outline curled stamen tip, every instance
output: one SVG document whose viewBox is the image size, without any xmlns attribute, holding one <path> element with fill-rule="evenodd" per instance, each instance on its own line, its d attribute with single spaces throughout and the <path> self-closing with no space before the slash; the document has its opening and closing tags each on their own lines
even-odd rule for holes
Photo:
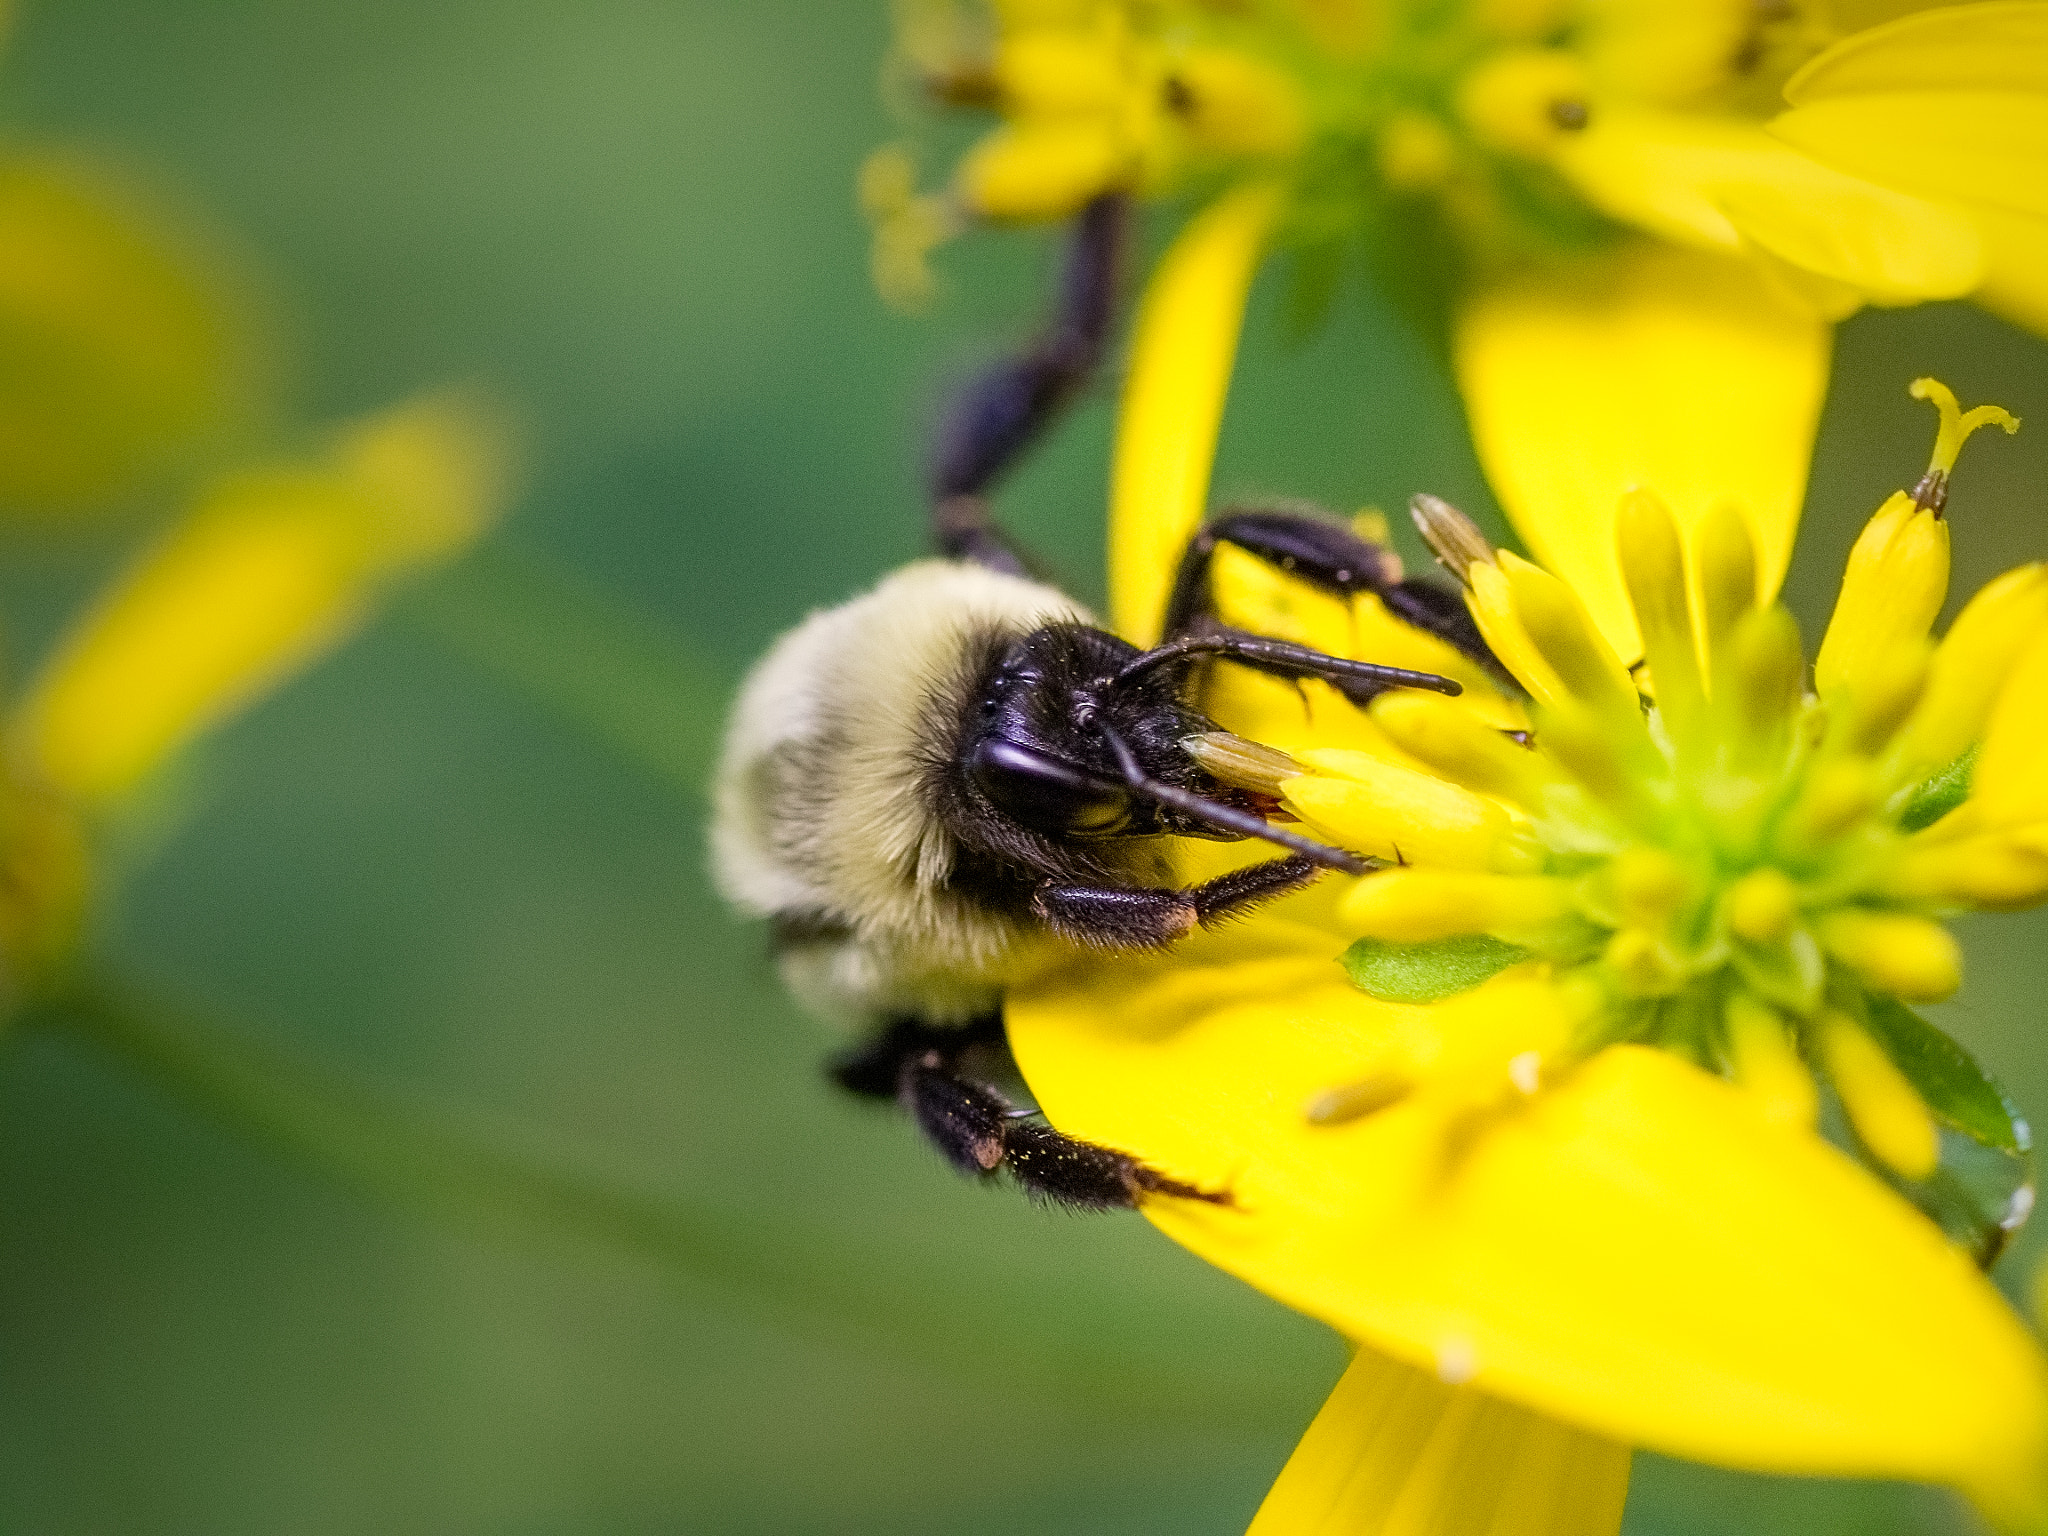
<svg viewBox="0 0 2048 1536">
<path fill-rule="evenodd" d="M 2010 435 L 2017 432 L 2021 421 L 1997 405 L 1983 405 L 1964 412 L 1953 392 L 1946 385 L 1931 377 L 1922 377 L 1913 381 L 1909 388 L 1911 397 L 1932 402 L 1939 413 L 1940 423 L 1927 474 L 1920 483 L 1925 488 L 1931 483 L 1945 490 L 1946 477 L 1953 469 L 1963 445 L 1975 431 L 1994 424 Z M 1922 498 L 1916 488 L 1916 499 L 1925 507 L 1931 506 L 1930 500 Z"/>
<path fill-rule="evenodd" d="M 1447 501 L 1427 493 L 1418 493 L 1410 499 L 1411 518 L 1438 560 L 1462 582 L 1469 586 L 1468 570 L 1475 563 L 1495 563 L 1495 548 L 1472 520 Z"/>
<path fill-rule="evenodd" d="M 1339 1125 L 1374 1114 L 1399 1102 L 1412 1091 L 1413 1084 L 1397 1073 L 1379 1072 L 1354 1082 L 1328 1089 L 1315 1095 L 1304 1107 L 1304 1117 L 1311 1125 L 1324 1126 Z"/>
</svg>

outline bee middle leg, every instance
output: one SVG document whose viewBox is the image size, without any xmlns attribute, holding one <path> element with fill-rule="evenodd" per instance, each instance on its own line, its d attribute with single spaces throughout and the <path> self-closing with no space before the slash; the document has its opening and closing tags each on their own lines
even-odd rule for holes
<svg viewBox="0 0 2048 1536">
<path fill-rule="evenodd" d="M 1063 1134 L 1041 1120 L 1033 1111 L 1020 1110 L 993 1086 L 973 1075 L 963 1060 L 974 1048 L 1001 1043 L 1001 1018 L 992 1016 L 965 1026 L 936 1026 L 909 1019 L 896 1021 L 874 1041 L 836 1063 L 832 1072 L 841 1085 L 864 1096 L 897 1099 L 911 1114 L 927 1138 L 958 1171 L 987 1180 L 1005 1169 L 1026 1192 L 1046 1202 L 1084 1210 L 1131 1209 L 1142 1196 L 1156 1194 L 1228 1204 L 1228 1197 L 1175 1180 L 1125 1153 Z"/>
</svg>

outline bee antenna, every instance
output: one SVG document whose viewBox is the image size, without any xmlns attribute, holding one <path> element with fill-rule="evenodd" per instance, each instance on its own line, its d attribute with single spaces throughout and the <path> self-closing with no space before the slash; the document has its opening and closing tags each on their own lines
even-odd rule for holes
<svg viewBox="0 0 2048 1536">
<path fill-rule="evenodd" d="M 1112 727 L 1098 718 L 1094 724 L 1118 761 L 1119 769 L 1129 787 L 1156 801 L 1184 811 L 1216 826 L 1286 847 L 1321 866 L 1352 875 L 1363 875 L 1375 866 L 1353 854 L 1275 827 L 1262 818 L 1146 776 L 1130 747 Z"/>
</svg>

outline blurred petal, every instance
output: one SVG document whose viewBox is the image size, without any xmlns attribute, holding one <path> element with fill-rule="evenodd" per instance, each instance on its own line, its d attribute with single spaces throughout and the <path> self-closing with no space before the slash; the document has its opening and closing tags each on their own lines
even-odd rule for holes
<svg viewBox="0 0 2048 1536">
<path fill-rule="evenodd" d="M 1744 240 L 1796 269 L 1885 303 L 1963 296 L 1981 280 L 1984 259 L 1980 231 L 1964 213 L 1842 173 L 1775 142 L 1756 125 L 1698 114 L 1610 111 L 1558 149 L 1558 165 L 1607 213 L 1680 243 L 1733 250 Z"/>
<path fill-rule="evenodd" d="M 1179 1178 L 1232 1192 L 1232 1207 L 1149 1200 L 1147 1217 L 1207 1259 L 1375 1348 L 1617 1442 L 1742 1468 L 1923 1480 L 1960 1486 L 1996 1515 L 2038 1511 L 2034 1470 L 2048 1438 L 2048 1405 L 2032 1339 L 1989 1282 L 1923 1216 L 1814 1134 L 1771 1122 L 1742 1091 L 1655 1049 L 1614 1046 L 1532 1096 L 1497 1091 L 1515 1072 L 1500 1066 L 1566 1038 L 1575 1018 L 1559 991 L 1521 968 L 1433 1009 L 1375 1003 L 1347 987 L 1309 923 L 1262 920 L 1258 934 L 1194 938 L 1167 959 L 1076 964 L 1011 994 L 1008 1033 L 1032 1090 L 1062 1130 L 1134 1152 Z M 1344 1124 L 1311 1124 L 1304 1109 L 1339 1086 L 1408 1072 L 1420 1087 L 1391 1106 Z"/>
<path fill-rule="evenodd" d="M 1762 592 L 1775 593 L 1788 561 L 1827 376 L 1830 328 L 1777 296 L 1753 266 L 1737 257 L 1643 245 L 1568 271 L 1531 272 L 1478 292 L 1457 318 L 1455 362 L 1478 453 L 1496 493 L 1536 559 L 1579 594 L 1614 651 L 1630 662 L 1642 652 L 1616 558 L 1615 525 L 1622 494 L 1635 486 L 1651 489 L 1668 504 L 1690 538 L 1711 506 L 1729 500 L 1742 510 L 1755 539 Z"/>
<path fill-rule="evenodd" d="M 1839 97 L 1808 93 L 1807 103 L 1777 117 L 1768 131 L 1817 159 L 1851 173 L 1932 197 L 1967 200 L 2038 217 L 2048 217 L 2048 86 L 2038 93 L 1922 90 Z"/>
<path fill-rule="evenodd" d="M 223 276 L 99 177 L 78 165 L 14 154 L 0 163 L 0 506 L 41 511 L 69 510 L 106 499 L 222 415 L 243 359 L 222 292 Z"/>
<path fill-rule="evenodd" d="M 1257 183 L 1229 193 L 1194 218 L 1161 260 L 1150 281 L 1134 327 L 1111 478 L 1109 581 L 1111 613 L 1116 630 L 1140 646 L 1157 643 L 1167 597 L 1184 548 L 1205 515 L 1215 449 L 1249 288 L 1279 206 L 1277 188 Z"/>
<path fill-rule="evenodd" d="M 1620 1526 L 1629 1473 L 1629 1450 L 1467 1388 L 1453 1386 L 1368 1349 L 1360 1352 L 1305 1435 L 1258 1512 L 1247 1536 L 1370 1536 L 1374 1533 L 1469 1533 L 1473 1536 L 1611 1536 Z"/>
<path fill-rule="evenodd" d="M 499 438 L 473 408 L 443 397 L 396 410 L 350 433 L 329 465 L 255 472 L 224 483 L 120 580 L 60 645 L 22 706 L 16 730 L 46 782 L 76 798 L 101 799 L 125 791 L 186 740 L 238 710 L 337 642 L 357 624 L 383 584 L 408 568 L 445 557 L 471 542 L 496 516 L 501 498 Z"/>
<path fill-rule="evenodd" d="M 1843 18 L 1857 30 L 1810 61 L 1787 82 L 1783 93 L 1794 106 L 1825 97 L 1916 90 L 2011 90 L 2048 92 L 2048 5 L 2036 0 L 1996 0 L 1990 3 L 1911 8 L 1919 14 L 1898 16 L 1906 7 L 1891 5 L 1893 16 L 1886 25 L 1871 25 L 1872 16 Z"/>
<path fill-rule="evenodd" d="M 1986 208 L 1975 210 L 1987 241 L 1988 265 L 1987 280 L 1975 296 L 1978 302 L 2010 321 L 2041 334 L 2048 334 L 2048 220 Z"/>
</svg>

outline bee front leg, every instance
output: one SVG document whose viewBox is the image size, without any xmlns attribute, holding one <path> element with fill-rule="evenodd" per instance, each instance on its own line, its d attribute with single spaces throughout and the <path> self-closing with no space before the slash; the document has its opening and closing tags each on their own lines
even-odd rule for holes
<svg viewBox="0 0 2048 1536">
<path fill-rule="evenodd" d="M 1047 884 L 1034 893 L 1032 912 L 1056 933 L 1074 942 L 1102 949 L 1147 949 L 1163 947 L 1201 927 L 1242 915 L 1252 906 L 1299 889 L 1321 872 L 1322 866 L 1306 856 L 1296 854 L 1251 865 L 1188 888 L 1129 888 Z"/>
</svg>

